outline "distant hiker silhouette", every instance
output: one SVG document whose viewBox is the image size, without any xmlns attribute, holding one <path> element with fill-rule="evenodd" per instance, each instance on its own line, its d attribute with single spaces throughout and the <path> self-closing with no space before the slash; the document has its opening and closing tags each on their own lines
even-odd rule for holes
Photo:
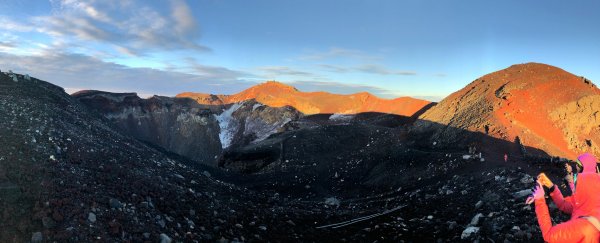
<svg viewBox="0 0 600 243">
<path fill-rule="evenodd" d="M 557 186 L 553 184 L 547 176 L 542 172 L 538 177 L 538 185 L 535 189 L 532 196 L 527 199 L 526 203 L 530 203 L 535 202 L 535 209 L 538 221 L 543 238 L 547 242 L 599 242 L 600 232 L 600 223 L 598 220 L 600 217 L 600 175 L 596 173 L 596 158 L 590 154 L 586 153 L 579 156 L 577 159 L 583 166 L 583 170 L 574 181 L 575 192 L 569 197 L 564 198 Z M 571 215 L 571 220 L 553 226 L 545 200 L 545 189 L 548 190 L 554 202 L 560 210 Z"/>
<path fill-rule="evenodd" d="M 506 163 L 508 159 L 508 155 L 506 154 L 504 154 L 504 160 Z"/>
</svg>

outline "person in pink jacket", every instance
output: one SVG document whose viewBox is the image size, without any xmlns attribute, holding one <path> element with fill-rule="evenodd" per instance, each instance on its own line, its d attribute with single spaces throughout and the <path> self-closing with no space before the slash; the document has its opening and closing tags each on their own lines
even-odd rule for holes
<svg viewBox="0 0 600 243">
<path fill-rule="evenodd" d="M 559 224 L 553 226 L 545 200 L 545 193 L 543 187 L 544 179 L 538 180 L 538 184 L 532 196 L 527 201 L 528 203 L 535 202 L 535 209 L 542 236 L 546 242 L 599 242 L 600 234 L 600 223 L 598 220 L 600 217 L 600 175 L 596 173 L 596 159 L 590 154 L 585 153 L 577 158 L 583 163 L 583 172 L 579 174 L 578 179 L 575 185 L 576 189 L 570 198 L 559 202 L 563 211 L 572 213 L 569 221 Z M 555 192 L 561 192 L 553 186 Z"/>
<path fill-rule="evenodd" d="M 565 213 L 572 215 L 571 219 L 572 218 L 576 217 L 577 214 L 573 215 L 572 213 L 572 209 L 571 196 L 564 197 L 562 193 L 558 187 L 543 173 L 538 174 L 538 180 L 546 189 L 558 209 Z M 587 153 L 580 155 L 577 159 L 577 172 L 581 172 L 583 169 L 587 172 L 592 173 L 596 172 L 597 162 L 596 158 L 592 154 Z M 577 180 L 578 173 L 573 173 L 571 165 L 566 164 L 565 166 L 568 174 L 567 177 L 568 177 L 567 182 L 570 188 L 573 193 L 575 192 L 575 184 Z"/>
</svg>

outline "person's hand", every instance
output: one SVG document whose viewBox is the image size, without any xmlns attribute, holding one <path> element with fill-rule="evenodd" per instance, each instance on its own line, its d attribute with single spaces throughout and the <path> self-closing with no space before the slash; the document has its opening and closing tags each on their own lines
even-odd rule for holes
<svg viewBox="0 0 600 243">
<path fill-rule="evenodd" d="M 539 181 L 538 184 L 534 190 L 531 196 L 526 199 L 526 204 L 530 204 L 534 202 L 535 200 L 542 199 L 544 198 L 545 194 L 542 184 Z"/>
<path fill-rule="evenodd" d="M 549 189 L 553 188 L 554 184 L 552 182 L 545 174 L 546 173 L 540 173 L 537 178 L 537 181 L 542 185 L 548 188 Z"/>
</svg>

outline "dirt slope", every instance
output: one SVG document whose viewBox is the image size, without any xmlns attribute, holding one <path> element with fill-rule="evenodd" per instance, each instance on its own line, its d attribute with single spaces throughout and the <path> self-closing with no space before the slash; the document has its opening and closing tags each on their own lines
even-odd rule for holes
<svg viewBox="0 0 600 243">
<path fill-rule="evenodd" d="M 541 149 L 549 155 L 573 158 L 576 154 L 586 151 L 599 152 L 597 143 L 600 143 L 600 135 L 598 111 L 600 111 L 600 90 L 590 81 L 553 66 L 536 63 L 518 64 L 480 77 L 462 89 L 452 94 L 421 116 L 416 130 L 427 130 L 430 122 L 446 125 L 458 132 L 462 129 L 478 132 L 509 141 L 519 141 L 523 145 Z M 447 129 L 440 129 L 434 133 L 433 139 L 451 143 L 461 136 L 447 131 Z"/>
<path fill-rule="evenodd" d="M 398 115 L 411 116 L 432 102 L 406 97 L 402 97 L 394 99 L 381 99 L 369 93 L 365 92 L 348 95 L 341 95 L 324 92 L 302 92 L 290 86 L 278 82 L 270 81 L 265 83 L 252 87 L 237 94 L 231 95 L 214 95 L 198 93 L 183 93 L 176 96 L 179 97 L 190 97 L 202 104 L 220 105 L 223 104 L 235 103 L 246 100 L 253 99 L 268 106 L 274 107 L 291 106 L 306 114 L 332 113 L 353 114 L 365 112 L 377 112 L 394 114 Z"/>
</svg>

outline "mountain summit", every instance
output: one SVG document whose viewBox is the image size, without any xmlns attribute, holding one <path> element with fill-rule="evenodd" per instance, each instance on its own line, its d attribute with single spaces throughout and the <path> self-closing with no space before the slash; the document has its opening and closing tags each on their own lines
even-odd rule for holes
<svg viewBox="0 0 600 243">
<path fill-rule="evenodd" d="M 291 86 L 275 81 L 268 81 L 268 82 L 257 85 L 233 95 L 214 95 L 198 93 L 181 93 L 176 97 L 188 97 L 193 99 L 202 104 L 218 105 L 236 103 L 241 101 L 253 99 L 260 103 L 273 107 L 291 106 L 305 114 L 335 113 L 346 114 L 353 114 L 365 112 L 374 112 L 387 113 L 406 116 L 411 116 L 432 103 L 431 102 L 408 97 L 404 97 L 393 99 L 383 99 L 366 92 L 347 95 L 332 94 L 325 92 L 303 92 Z"/>
<path fill-rule="evenodd" d="M 596 115 L 600 107 L 600 90 L 589 80 L 583 77 L 576 76 L 557 67 L 538 63 L 525 63 L 511 66 L 505 69 L 485 75 L 475 80 L 464 88 L 452 94 L 422 115 L 417 125 L 425 128 L 427 123 L 436 123 L 445 125 L 458 131 L 462 130 L 475 131 L 508 141 L 515 141 L 525 146 L 538 148 L 550 155 L 573 158 L 578 152 L 600 152 L 597 145 L 600 141 L 600 117 Z M 444 140 L 453 137 L 460 137 L 444 128 L 435 132 L 434 139 Z"/>
</svg>

